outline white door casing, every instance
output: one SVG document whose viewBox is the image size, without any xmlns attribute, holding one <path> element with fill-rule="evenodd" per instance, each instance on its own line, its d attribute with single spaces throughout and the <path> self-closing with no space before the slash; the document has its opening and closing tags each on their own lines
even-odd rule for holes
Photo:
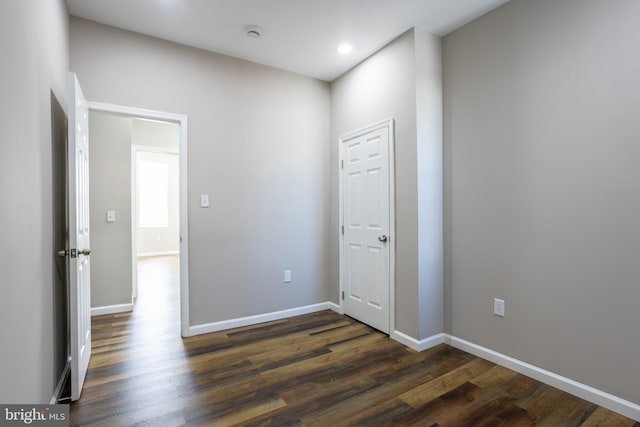
<svg viewBox="0 0 640 427">
<path fill-rule="evenodd" d="M 188 232 L 188 187 L 187 183 L 188 169 L 188 119 L 187 115 L 130 107 L 121 105 L 96 102 L 88 102 L 89 110 L 111 113 L 123 116 L 176 123 L 180 126 L 179 147 L 179 173 L 180 235 L 179 257 L 180 271 L 180 295 L 181 333 L 182 337 L 188 337 L 194 335 L 193 329 L 190 325 L 189 312 L 189 268 L 188 251 L 189 247 Z M 135 239 L 132 239 L 132 266 L 136 261 L 136 249 L 134 245 Z M 135 223 L 132 219 L 132 230 L 135 230 Z M 137 274 L 136 269 L 132 269 L 133 275 Z M 132 188 L 133 193 L 136 188 Z"/>
<path fill-rule="evenodd" d="M 343 312 L 385 333 L 389 333 L 393 322 L 394 231 L 393 170 L 393 120 L 387 120 L 340 138 L 340 162 L 341 166 L 340 183 L 340 216 L 342 220 L 341 235 L 340 267 L 342 306 Z"/>
<path fill-rule="evenodd" d="M 88 110 L 87 104 L 75 74 L 70 72 L 69 81 L 68 183 L 69 247 L 69 296 L 71 359 L 71 400 L 79 400 L 91 355 L 91 313 L 90 290 L 90 255 L 89 204 L 89 153 Z"/>
</svg>

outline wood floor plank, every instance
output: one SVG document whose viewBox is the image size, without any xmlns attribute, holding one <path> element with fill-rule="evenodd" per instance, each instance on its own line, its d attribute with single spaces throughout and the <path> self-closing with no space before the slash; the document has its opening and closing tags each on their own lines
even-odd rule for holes
<svg viewBox="0 0 640 427">
<path fill-rule="evenodd" d="M 504 367 L 496 365 L 476 377 L 471 379 L 470 382 L 482 388 L 490 388 L 497 387 L 502 384 L 516 376 L 517 374 L 516 372 Z"/>
<path fill-rule="evenodd" d="M 582 425 L 581 427 L 634 427 L 635 422 L 621 415 L 605 409 L 599 406 Z"/>
<path fill-rule="evenodd" d="M 260 414 L 267 413 L 279 408 L 286 406 L 286 404 L 280 399 L 277 399 L 259 404 L 243 410 L 234 412 L 219 418 L 198 420 L 194 425 L 213 426 L 230 426 L 244 422 Z"/>
<path fill-rule="evenodd" d="M 482 373 L 495 366 L 494 364 L 483 359 L 478 358 L 456 369 L 400 395 L 399 398 L 415 408 L 419 407 L 440 396 L 471 380 Z"/>
<path fill-rule="evenodd" d="M 398 396 L 448 372 L 468 362 L 473 356 L 447 346 L 442 345 L 434 348 L 424 353 L 417 353 L 405 348 L 405 359 L 399 363 L 384 367 L 368 376 L 371 380 L 375 380 L 381 386 L 367 390 L 366 394 L 360 395 L 358 399 L 351 399 L 348 405 L 343 405 L 339 408 L 340 420 L 346 424 L 352 423 L 357 424 L 362 414 L 375 406 L 385 407 L 399 401 Z M 317 425 L 330 424 L 335 418 L 336 408 L 326 407 L 304 419 Z"/>
<path fill-rule="evenodd" d="M 276 321 L 182 339 L 180 335 L 176 259 L 157 258 L 143 263 L 139 275 L 139 298 L 134 312 L 93 317 L 92 321 L 93 337 L 93 354 L 81 399 L 71 404 L 71 426 L 261 426 L 317 426 L 321 427 L 366 426 L 478 427 L 487 426 L 583 426 L 640 427 L 634 421 L 455 348 L 442 344 L 418 353 L 361 323 L 328 310 Z M 153 269 L 174 272 L 164 275 Z"/>
<path fill-rule="evenodd" d="M 411 409 L 395 420 L 400 425 L 416 425 L 421 423 L 427 425 L 442 423 L 447 417 L 451 415 L 451 408 L 459 407 L 463 408 L 476 399 L 474 395 L 481 392 L 480 388 L 470 383 L 466 383 L 432 400 L 417 408 L 413 408 L 407 404 Z"/>
</svg>

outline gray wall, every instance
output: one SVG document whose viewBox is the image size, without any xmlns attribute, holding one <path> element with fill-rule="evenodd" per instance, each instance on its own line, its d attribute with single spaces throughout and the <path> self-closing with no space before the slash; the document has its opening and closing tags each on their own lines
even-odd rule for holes
<svg viewBox="0 0 640 427">
<path fill-rule="evenodd" d="M 305 77 L 72 18 L 71 23 L 71 69 L 76 71 L 86 96 L 90 100 L 185 114 L 189 117 L 188 175 L 189 232 L 190 324 L 195 325 L 327 301 L 329 147 L 330 91 L 327 83 Z M 212 207 L 205 209 L 199 207 L 199 194 L 209 194 Z M 284 269 L 293 269 L 293 283 L 283 284 Z"/>
<path fill-rule="evenodd" d="M 155 147 L 178 151 L 179 149 L 180 128 L 179 124 L 175 123 L 141 119 L 132 119 L 132 144 L 137 145 Z"/>
<path fill-rule="evenodd" d="M 45 2 L 33 1 L 0 2 L 0 54 L 3 58 L 0 85 L 0 214 L 0 233 L 2 240 L 0 247 L 0 269 L 2 276 L 0 287 L 0 330 L 1 355 L 0 374 L 0 403 L 48 403 L 60 374 L 59 357 L 56 353 L 57 342 L 63 339 L 64 331 L 60 331 L 56 315 L 58 310 L 54 276 L 52 189 L 52 139 L 60 124 L 59 112 L 52 111 L 52 103 L 57 102 L 66 110 L 66 88 L 68 64 L 68 36 L 66 7 L 62 0 Z"/>
<path fill-rule="evenodd" d="M 441 123 L 441 110 L 440 39 L 418 29 L 407 32 L 331 84 L 332 137 L 331 186 L 331 242 L 330 275 L 332 286 L 330 296 L 333 301 L 338 301 L 339 268 L 338 243 L 338 137 L 392 116 L 395 121 L 395 157 L 396 241 L 396 329 L 416 339 L 421 339 L 443 331 L 442 294 L 442 218 Z M 419 164 L 421 176 L 441 176 L 434 182 L 418 184 Z M 418 235 L 418 224 L 423 224 L 425 235 Z M 438 165 L 435 174 L 430 166 L 434 163 Z M 420 271 L 420 260 L 428 267 Z M 430 214 L 437 216 L 435 222 Z M 440 228 L 431 229 L 434 224 Z"/>
<path fill-rule="evenodd" d="M 420 332 L 416 338 L 423 339 L 444 331 L 444 254 L 443 231 L 443 120 L 442 103 L 443 92 L 442 79 L 442 43 L 440 38 L 419 29 L 414 29 L 415 46 L 416 80 L 416 143 L 418 223 L 418 295 Z"/>
<path fill-rule="evenodd" d="M 446 246 L 447 332 L 640 404 L 639 326 L 640 276 L 640 166 L 640 120 L 640 59 L 638 53 L 640 1 L 550 0 L 535 1 L 515 0 L 444 38 Z M 506 299 L 506 317 L 492 316 L 492 298 Z"/>
<path fill-rule="evenodd" d="M 91 111 L 89 119 L 90 163 L 90 221 L 92 253 L 91 258 L 91 307 L 99 307 L 122 304 L 130 304 L 132 300 L 131 183 L 131 150 L 132 118 L 107 113 Z M 116 222 L 106 222 L 106 213 L 109 209 L 116 212 Z"/>
</svg>

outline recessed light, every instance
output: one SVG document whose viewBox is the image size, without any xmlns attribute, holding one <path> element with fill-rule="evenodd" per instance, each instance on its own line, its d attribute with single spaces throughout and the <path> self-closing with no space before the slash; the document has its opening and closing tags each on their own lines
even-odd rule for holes
<svg viewBox="0 0 640 427">
<path fill-rule="evenodd" d="M 338 46 L 337 51 L 338 53 L 343 54 L 347 54 L 351 52 L 353 48 L 352 47 L 352 46 L 347 44 L 343 44 L 343 45 Z"/>
</svg>

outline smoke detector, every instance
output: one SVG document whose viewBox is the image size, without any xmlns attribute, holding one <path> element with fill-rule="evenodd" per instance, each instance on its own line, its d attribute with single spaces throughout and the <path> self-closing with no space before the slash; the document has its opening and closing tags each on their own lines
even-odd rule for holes
<svg viewBox="0 0 640 427">
<path fill-rule="evenodd" d="M 260 38 L 262 34 L 262 29 L 258 26 L 254 25 L 250 25 L 246 27 L 246 33 L 249 38 L 251 38 L 255 39 Z"/>
</svg>

